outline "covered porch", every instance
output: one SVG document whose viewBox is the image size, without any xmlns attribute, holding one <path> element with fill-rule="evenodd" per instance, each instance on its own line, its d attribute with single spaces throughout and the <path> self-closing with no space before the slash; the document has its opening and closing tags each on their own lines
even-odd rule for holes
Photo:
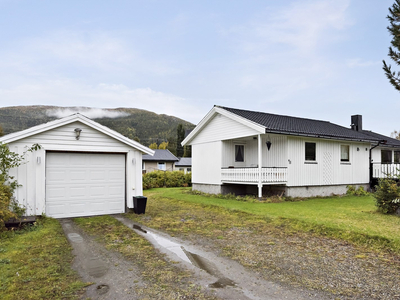
<svg viewBox="0 0 400 300">
<path fill-rule="evenodd" d="M 372 166 L 372 178 L 378 179 L 380 178 L 395 177 L 400 176 L 400 163 L 373 163 Z"/>
<path fill-rule="evenodd" d="M 222 161 L 220 173 L 221 183 L 226 184 L 257 185 L 258 189 L 258 197 L 262 198 L 262 190 L 264 185 L 286 185 L 288 178 L 287 138 L 285 136 L 270 134 L 258 134 L 241 138 L 223 141 L 222 146 Z"/>
</svg>

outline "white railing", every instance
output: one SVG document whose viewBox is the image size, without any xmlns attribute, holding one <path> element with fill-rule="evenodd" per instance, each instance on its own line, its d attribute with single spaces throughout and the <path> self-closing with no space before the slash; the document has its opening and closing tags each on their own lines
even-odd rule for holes
<svg viewBox="0 0 400 300">
<path fill-rule="evenodd" d="M 386 164 L 374 163 L 373 166 L 373 178 L 378 178 L 395 177 L 400 175 L 400 164 Z"/>
<path fill-rule="evenodd" d="M 240 182 L 247 183 L 245 182 L 254 183 L 258 183 L 259 175 L 259 168 L 222 168 L 221 171 L 221 180 L 224 182 Z M 261 179 L 262 183 L 272 183 L 287 182 L 287 168 L 261 168 Z"/>
</svg>

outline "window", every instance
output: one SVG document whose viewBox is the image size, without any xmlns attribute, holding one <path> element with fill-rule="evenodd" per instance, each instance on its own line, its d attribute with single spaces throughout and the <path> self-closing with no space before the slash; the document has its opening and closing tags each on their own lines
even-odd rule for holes
<svg viewBox="0 0 400 300">
<path fill-rule="evenodd" d="M 158 165 L 158 169 L 161 170 L 166 171 L 166 163 L 164 162 L 159 162 Z"/>
<path fill-rule="evenodd" d="M 308 161 L 315 161 L 316 159 L 316 143 L 305 142 L 305 160 Z"/>
<path fill-rule="evenodd" d="M 349 162 L 349 145 L 341 145 L 341 162 Z"/>
<path fill-rule="evenodd" d="M 381 150 L 381 163 L 385 163 L 388 164 L 392 163 L 392 151 L 390 150 Z"/>
<path fill-rule="evenodd" d="M 400 163 L 400 151 L 394 151 L 394 163 Z"/>
<path fill-rule="evenodd" d="M 244 162 L 244 145 L 235 145 L 235 162 Z"/>
<path fill-rule="evenodd" d="M 187 168 L 187 172 L 191 172 L 191 168 Z"/>
</svg>

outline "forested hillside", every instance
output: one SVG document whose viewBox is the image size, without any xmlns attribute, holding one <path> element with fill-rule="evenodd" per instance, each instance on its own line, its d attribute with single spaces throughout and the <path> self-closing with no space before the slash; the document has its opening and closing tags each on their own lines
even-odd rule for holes
<svg viewBox="0 0 400 300">
<path fill-rule="evenodd" d="M 0 124 L 5 134 L 21 130 L 53 120 L 58 118 L 78 111 L 82 114 L 122 134 L 127 137 L 138 141 L 147 146 L 153 143 L 159 144 L 165 141 L 169 142 L 168 150 L 175 153 L 177 136 L 177 126 L 182 123 L 185 129 L 193 129 L 194 125 L 177 117 L 160 114 L 144 110 L 133 108 L 127 108 L 105 109 L 65 107 L 45 106 L 16 106 L 14 107 L 8 107 L 0 108 Z"/>
</svg>

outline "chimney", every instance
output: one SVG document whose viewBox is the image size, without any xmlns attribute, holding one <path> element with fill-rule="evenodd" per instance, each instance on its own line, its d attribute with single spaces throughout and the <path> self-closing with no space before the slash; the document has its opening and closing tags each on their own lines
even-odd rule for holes
<svg viewBox="0 0 400 300">
<path fill-rule="evenodd" d="M 352 115 L 351 118 L 351 129 L 357 131 L 362 131 L 362 115 Z"/>
</svg>

